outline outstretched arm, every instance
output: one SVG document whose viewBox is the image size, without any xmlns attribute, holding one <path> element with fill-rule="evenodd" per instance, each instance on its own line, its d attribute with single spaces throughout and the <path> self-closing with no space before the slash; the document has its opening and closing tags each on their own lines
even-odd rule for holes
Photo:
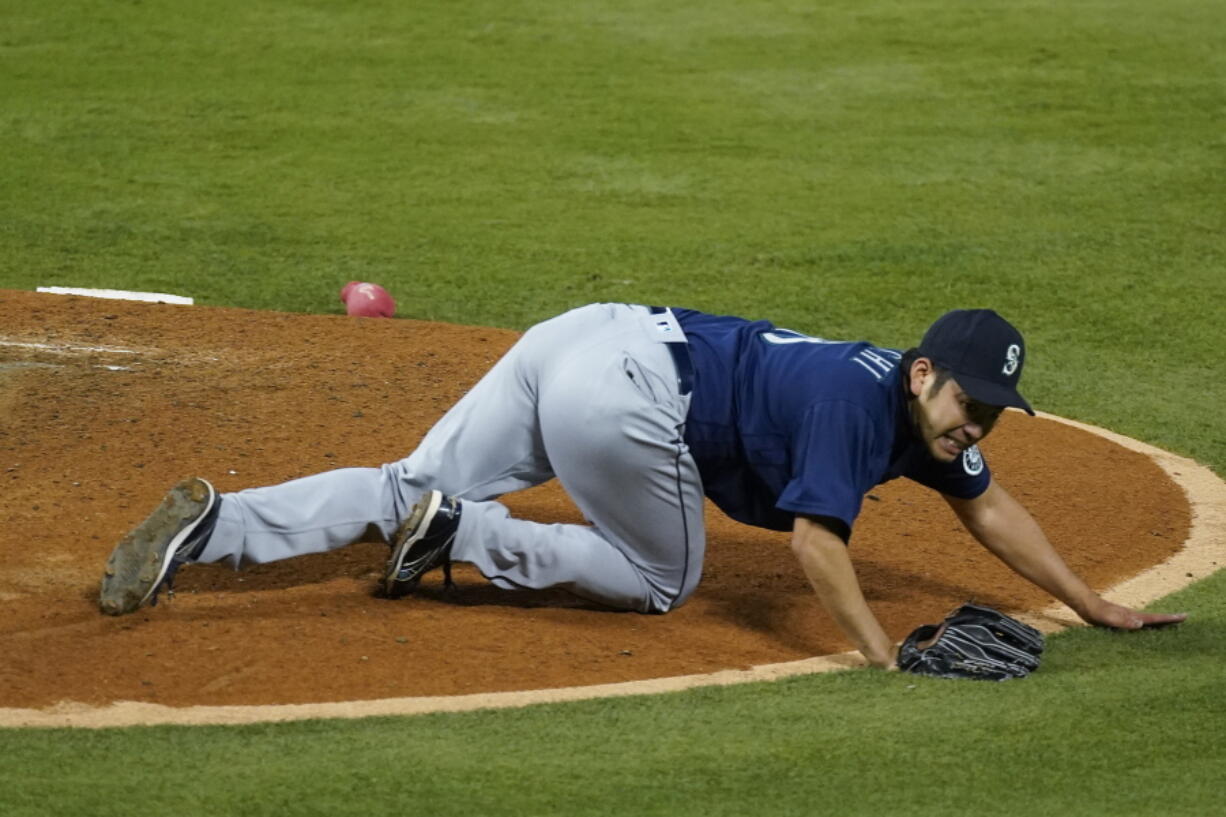
<svg viewBox="0 0 1226 817">
<path fill-rule="evenodd" d="M 820 601 L 842 630 L 871 664 L 883 668 L 894 668 L 896 661 L 897 649 L 867 605 L 843 540 L 824 525 L 812 519 L 796 516 L 791 546 Z"/>
<path fill-rule="evenodd" d="M 1028 511 L 994 480 L 985 492 L 975 499 L 945 498 L 966 527 L 978 541 L 1016 572 L 1069 606 L 1086 622 L 1099 626 L 1130 630 L 1176 623 L 1184 620 L 1187 614 L 1158 614 L 1139 612 L 1103 599 L 1066 565 Z"/>
</svg>

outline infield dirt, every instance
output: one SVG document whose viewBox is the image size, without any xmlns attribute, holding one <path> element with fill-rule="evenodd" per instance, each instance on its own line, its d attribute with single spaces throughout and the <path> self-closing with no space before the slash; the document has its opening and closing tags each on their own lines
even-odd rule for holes
<svg viewBox="0 0 1226 817">
<path fill-rule="evenodd" d="M 741 526 L 708 509 L 708 554 L 703 583 L 688 605 L 663 617 L 613 613 L 557 592 L 515 593 L 495 590 L 473 571 L 457 569 L 458 593 L 446 594 L 430 576 L 418 596 L 392 601 L 375 594 L 387 547 L 375 542 L 237 572 L 220 565 L 193 566 L 179 572 L 176 597 L 119 619 L 97 611 L 98 579 L 113 544 L 182 476 L 203 475 L 224 492 L 273 483 L 333 468 L 376 465 L 400 458 L 517 337 L 514 332 L 433 323 L 155 305 L 0 290 L 0 471 L 4 506 L 0 520 L 0 650 L 0 707 L 46 707 L 64 700 L 96 704 L 128 699 L 176 706 L 321 702 L 548 688 L 691 674 L 806 658 L 849 648 L 814 599 L 781 534 Z M 1181 490 L 1151 459 L 1087 432 L 1053 421 L 1010 413 L 983 447 L 997 479 L 1029 507 L 1076 571 L 1100 590 L 1168 558 L 1187 537 L 1190 511 Z M 1051 601 L 977 547 L 940 499 L 901 480 L 874 490 L 853 538 L 852 553 L 867 596 L 893 637 L 969 598 L 1013 611 L 1041 609 Z M 513 512 L 541 521 L 582 521 L 556 484 L 506 497 Z"/>
</svg>

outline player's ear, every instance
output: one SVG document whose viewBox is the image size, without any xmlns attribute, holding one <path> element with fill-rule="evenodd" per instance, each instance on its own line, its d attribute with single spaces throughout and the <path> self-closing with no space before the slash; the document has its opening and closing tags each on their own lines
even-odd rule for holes
<svg viewBox="0 0 1226 817">
<path fill-rule="evenodd" d="M 911 394 L 916 397 L 922 395 L 923 384 L 925 380 L 934 370 L 933 362 L 929 358 L 923 357 L 918 357 L 912 362 L 908 377 L 909 379 L 908 384 Z"/>
</svg>

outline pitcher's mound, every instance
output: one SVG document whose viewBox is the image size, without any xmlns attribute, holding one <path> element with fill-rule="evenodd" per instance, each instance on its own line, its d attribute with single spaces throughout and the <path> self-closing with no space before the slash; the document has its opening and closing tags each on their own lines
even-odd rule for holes
<svg viewBox="0 0 1226 817">
<path fill-rule="evenodd" d="M 237 572 L 214 564 L 181 570 L 175 598 L 122 618 L 104 617 L 97 611 L 98 580 L 112 546 L 181 476 L 204 475 L 223 492 L 269 484 L 333 468 L 376 465 L 404 457 L 429 427 L 514 341 L 513 332 L 427 323 L 144 304 L 4 291 L 0 293 L 0 465 L 5 500 L 0 525 L 0 652 L 0 707 L 39 708 L 65 700 L 96 704 L 127 700 L 174 705 L 304 703 L 547 688 L 701 673 L 799 659 L 849 649 L 814 598 L 782 535 L 741 526 L 708 510 L 708 554 L 703 583 L 689 604 L 663 617 L 608 612 L 561 593 L 512 593 L 491 588 L 475 571 L 457 571 L 458 593 L 444 594 L 432 575 L 416 597 L 392 601 L 373 594 L 388 550 L 374 543 Z M 1188 535 L 1189 509 L 1179 488 L 1149 458 L 1067 425 L 1010 413 L 984 447 L 997 479 L 1030 508 L 1075 570 L 1100 589 L 1169 557 Z M 872 492 L 850 550 L 870 603 L 894 638 L 969 598 L 1013 611 L 1042 608 L 1051 601 L 978 548 L 939 498 L 900 480 Z M 515 513 L 541 522 L 582 520 L 556 485 L 505 498 Z"/>
</svg>

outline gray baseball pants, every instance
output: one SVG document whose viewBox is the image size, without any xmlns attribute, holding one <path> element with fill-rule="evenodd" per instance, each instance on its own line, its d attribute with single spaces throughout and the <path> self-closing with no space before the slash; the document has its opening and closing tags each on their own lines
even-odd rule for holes
<svg viewBox="0 0 1226 817">
<path fill-rule="evenodd" d="M 685 340 L 671 313 L 651 314 L 645 306 L 598 304 L 576 309 L 531 328 L 429 432 L 408 458 L 376 468 L 339 469 L 273 486 L 225 494 L 216 527 L 198 561 L 266 562 L 338 548 L 375 534 L 387 542 L 423 492 L 434 488 L 462 499 L 462 515 L 451 558 L 473 564 L 494 584 L 506 589 L 560 587 L 613 608 L 662 613 L 685 602 L 699 582 L 705 546 L 702 487 L 697 468 L 682 438 L 690 397 L 679 388 L 676 365 L 665 344 Z M 590 524 L 542 524 L 512 517 L 496 497 L 545 482 L 556 476 Z"/>
</svg>

